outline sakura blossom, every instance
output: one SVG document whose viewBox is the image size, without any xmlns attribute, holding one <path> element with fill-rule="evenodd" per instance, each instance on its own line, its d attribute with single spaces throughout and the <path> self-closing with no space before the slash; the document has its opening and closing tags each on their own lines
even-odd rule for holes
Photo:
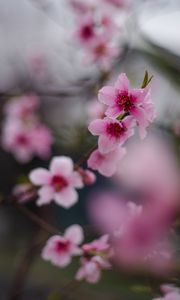
<svg viewBox="0 0 180 300">
<path fill-rule="evenodd" d="M 88 128 L 91 133 L 96 136 L 99 136 L 98 142 L 98 146 L 99 150 L 102 154 L 106 154 L 114 150 L 119 146 L 123 145 L 126 140 L 134 134 L 134 128 L 133 130 L 134 122 L 132 118 L 133 117 L 128 117 L 124 120 L 123 121 L 119 121 L 115 119 L 107 117 L 103 119 L 98 119 L 91 122 Z"/>
<path fill-rule="evenodd" d="M 88 244 L 84 244 L 82 247 L 83 252 L 83 256 L 80 260 L 80 267 L 76 274 L 76 278 L 77 280 L 81 280 L 85 279 L 87 282 L 92 283 L 97 283 L 100 279 L 101 275 L 101 271 L 104 269 L 108 269 L 112 266 L 108 260 L 108 259 L 110 255 L 110 244 L 108 243 L 108 239 L 109 239 L 108 235 L 105 235 L 100 238 Z"/>
<path fill-rule="evenodd" d="M 42 258 L 47 261 L 49 261 L 56 266 L 63 268 L 70 264 L 73 256 L 78 256 L 82 254 L 82 251 L 79 245 L 81 244 L 84 238 L 83 231 L 80 225 L 72 225 L 66 229 L 63 236 L 61 235 L 57 235 L 53 236 L 47 241 L 45 246 L 42 251 Z"/>
<path fill-rule="evenodd" d="M 82 178 L 84 184 L 87 185 L 93 185 L 96 181 L 96 175 L 91 171 L 87 169 L 88 170 L 81 169 L 83 168 L 78 168 L 78 171 Z"/>
<path fill-rule="evenodd" d="M 37 110 L 39 106 L 39 102 L 38 98 L 34 95 L 25 95 L 8 101 L 4 108 L 5 117 L 2 128 L 2 140 L 1 142 L 4 149 L 14 155 L 15 159 L 21 163 L 27 163 L 37 156 L 43 159 L 47 159 L 51 153 L 51 147 L 53 143 L 53 137 L 51 132 L 49 128 L 44 124 L 40 122 L 37 114 Z"/>
<path fill-rule="evenodd" d="M 123 158 L 126 153 L 126 150 L 120 146 L 121 147 L 119 147 L 113 151 L 103 154 L 97 149 L 91 153 L 91 154 L 87 162 L 89 168 L 96 170 L 102 175 L 108 177 L 110 177 L 115 174 L 116 171 L 118 166 L 119 161 Z"/>
<path fill-rule="evenodd" d="M 129 81 L 125 73 L 119 74 L 119 76 L 114 86 L 106 86 L 100 89 L 98 96 L 99 101 L 103 103 L 108 106 L 108 107 L 105 113 L 108 117 L 116 118 L 125 113 L 126 113 L 134 117 L 136 121 L 139 128 L 141 138 L 144 138 L 146 134 L 146 129 L 150 123 L 152 123 L 155 117 L 155 112 L 153 104 L 151 99 L 150 92 L 150 87 L 129 90 Z"/>
<path fill-rule="evenodd" d="M 57 204 L 67 209 L 74 205 L 78 200 L 78 194 L 76 190 L 83 187 L 83 183 L 82 178 L 78 172 L 74 170 L 74 165 L 72 159 L 68 157 L 64 156 L 59 156 L 52 159 L 50 163 L 49 170 L 42 168 L 38 168 L 31 171 L 29 175 L 30 181 L 35 185 L 40 187 L 38 191 L 38 195 L 39 197 L 37 201 L 37 205 L 42 206 L 40 205 L 48 204 L 53 201 Z"/>
</svg>

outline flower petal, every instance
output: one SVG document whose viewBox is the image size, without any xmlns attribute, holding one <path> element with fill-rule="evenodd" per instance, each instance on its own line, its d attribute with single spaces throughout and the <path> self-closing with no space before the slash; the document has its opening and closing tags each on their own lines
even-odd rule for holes
<svg viewBox="0 0 180 300">
<path fill-rule="evenodd" d="M 94 135 L 99 135 L 104 133 L 105 131 L 106 125 L 106 121 L 101 119 L 97 119 L 93 121 L 92 121 L 89 126 L 88 128 L 90 132 Z"/>
<path fill-rule="evenodd" d="M 49 204 L 53 199 L 54 195 L 54 192 L 52 188 L 48 186 L 45 186 L 41 188 L 41 190 L 40 188 L 38 192 L 39 198 L 37 201 L 37 205 L 40 206 L 45 204 Z"/>
<path fill-rule="evenodd" d="M 129 89 L 129 81 L 125 73 L 122 73 L 118 78 L 115 84 L 115 88 L 119 90 L 128 91 Z"/>
<path fill-rule="evenodd" d="M 56 203 L 67 209 L 68 209 L 76 203 L 78 199 L 78 194 L 75 189 L 69 187 L 64 189 L 59 193 L 56 193 L 54 199 Z"/>
<path fill-rule="evenodd" d="M 75 244 L 79 245 L 80 244 L 81 244 L 84 238 L 82 227 L 79 225 L 74 225 L 70 226 L 70 227 L 66 229 L 65 233 L 65 237 L 67 238 Z"/>
<path fill-rule="evenodd" d="M 100 102 L 105 104 L 108 105 L 112 105 L 114 104 L 115 96 L 116 98 L 116 93 L 114 87 L 108 86 L 106 86 L 101 89 L 100 90 L 98 94 L 98 98 Z"/>
<path fill-rule="evenodd" d="M 43 168 L 38 168 L 30 172 L 29 177 L 31 182 L 36 185 L 45 185 L 49 184 L 51 177 L 50 172 L 47 170 Z"/>
<path fill-rule="evenodd" d="M 51 162 L 50 165 L 50 171 L 54 174 L 61 174 L 67 176 L 71 174 L 73 170 L 73 162 L 71 158 L 65 156 L 61 156 L 59 157 L 54 157 Z"/>
<path fill-rule="evenodd" d="M 98 141 L 99 151 L 103 154 L 105 154 L 112 151 L 116 148 L 117 144 L 118 144 L 116 139 L 114 138 L 110 138 L 107 136 L 104 135 L 100 136 Z"/>
</svg>

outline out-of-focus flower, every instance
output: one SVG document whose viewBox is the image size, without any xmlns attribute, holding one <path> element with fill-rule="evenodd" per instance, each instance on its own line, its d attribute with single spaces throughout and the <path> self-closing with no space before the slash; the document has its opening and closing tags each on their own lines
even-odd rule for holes
<svg viewBox="0 0 180 300">
<path fill-rule="evenodd" d="M 157 207 L 149 205 L 139 206 L 131 202 L 127 204 L 121 199 L 119 199 L 112 194 L 105 193 L 98 197 L 93 197 L 95 200 L 91 203 L 90 212 L 93 219 L 102 232 L 107 232 L 111 235 L 115 261 L 126 269 L 138 269 L 145 268 L 150 271 L 160 273 L 168 271 L 174 260 L 172 246 L 169 240 L 170 228 L 172 224 L 172 221 L 166 213 L 166 207 L 165 212 Z"/>
<path fill-rule="evenodd" d="M 88 163 L 88 167 L 94 170 L 96 170 L 102 175 L 107 177 L 111 177 L 116 171 L 118 166 L 119 161 L 122 159 L 126 152 L 125 148 L 122 148 L 121 146 L 119 147 L 113 151 L 106 154 L 103 154 L 97 149 L 91 153 L 91 154 L 87 162 Z"/>
<path fill-rule="evenodd" d="M 82 251 L 79 246 L 82 242 L 84 237 L 83 238 L 83 233 L 82 228 L 78 225 L 73 225 L 66 229 L 64 236 L 58 235 L 52 236 L 47 242 L 43 250 L 42 251 L 42 257 L 44 260 L 51 261 L 51 263 L 59 267 L 65 267 L 70 264 L 73 256 L 81 255 Z"/>
<path fill-rule="evenodd" d="M 144 137 L 146 132 L 145 130 L 148 125 L 153 121 L 155 116 L 154 107 L 151 100 L 150 95 L 150 89 L 147 87 L 143 89 L 135 89 L 129 90 L 129 81 L 126 74 L 122 73 L 119 77 L 114 86 L 114 87 L 110 86 L 106 86 L 102 88 L 99 92 L 98 97 L 99 97 L 99 101 L 108 106 L 108 108 L 105 113 L 108 117 L 115 118 L 119 117 L 122 114 L 127 113 L 135 118 L 139 127 L 141 137 Z"/>
<path fill-rule="evenodd" d="M 123 144 L 126 140 L 134 134 L 133 126 L 134 124 L 133 119 L 130 117 L 125 118 L 123 121 L 119 121 L 115 119 L 109 118 L 108 117 L 103 119 L 98 119 L 91 122 L 88 128 L 90 132 L 94 135 L 98 135 L 99 137 L 98 143 L 99 151 L 104 154 L 105 154 L 114 150 L 119 146 Z"/>
<path fill-rule="evenodd" d="M 42 168 L 38 168 L 30 172 L 29 176 L 32 183 L 36 185 L 42 187 L 38 191 L 38 195 L 39 197 L 37 201 L 38 205 L 48 204 L 53 200 L 58 204 L 65 208 L 69 208 L 76 203 L 78 199 L 78 195 L 75 188 L 82 188 L 83 184 L 82 179 L 80 175 L 77 171 L 74 171 L 74 167 L 73 162 L 69 157 L 62 156 L 58 157 L 54 157 L 51 162 L 48 170 Z"/>
<path fill-rule="evenodd" d="M 172 285 L 164 285 L 160 287 L 162 288 L 161 289 L 164 295 L 161 297 L 155 298 L 152 300 L 179 300 L 180 298 L 180 289 Z"/>
<path fill-rule="evenodd" d="M 33 114 L 38 108 L 39 106 L 39 102 L 38 98 L 34 95 L 25 95 L 23 96 L 17 97 L 12 100 L 7 102 L 4 108 L 4 113 L 5 113 L 7 118 L 19 118 L 23 120 L 27 118 Z"/>
<path fill-rule="evenodd" d="M 30 161 L 35 155 L 43 159 L 47 159 L 50 155 L 53 138 L 50 129 L 40 122 L 36 111 L 39 106 L 39 101 L 37 97 L 33 95 L 24 96 L 18 97 L 13 100 L 9 101 L 4 107 L 5 117 L 4 121 L 2 125 L 2 145 L 5 150 L 12 153 L 18 161 L 22 163 L 26 163 Z"/>
<path fill-rule="evenodd" d="M 148 202 L 153 203 L 157 206 L 157 205 L 162 206 L 163 210 L 164 211 L 168 204 L 167 210 L 171 216 L 175 210 L 179 207 L 179 182 L 180 178 L 178 165 L 174 155 L 173 151 L 167 141 L 159 135 L 154 135 L 150 134 L 144 141 L 139 142 L 135 141 L 128 145 L 128 149 L 127 154 L 121 162 L 118 167 L 116 175 L 116 179 L 122 183 L 129 186 L 129 187 L 137 190 L 144 194 L 149 198 Z"/>
<path fill-rule="evenodd" d="M 122 8 L 126 7 L 126 0 L 103 0 L 104 2 L 109 4 L 115 7 L 116 8 Z"/>
<path fill-rule="evenodd" d="M 89 283 L 94 283 L 98 282 L 101 276 L 101 270 L 105 269 L 109 269 L 111 266 L 108 260 L 108 258 L 110 255 L 110 244 L 108 243 L 108 239 L 109 239 L 108 235 L 105 235 L 100 238 L 88 244 L 84 244 L 82 247 L 83 252 L 83 256 L 80 261 L 81 266 L 80 267 L 80 268 L 76 274 L 76 279 L 79 280 L 86 279 Z"/>
<path fill-rule="evenodd" d="M 89 54 L 88 59 L 91 63 L 91 61 L 100 65 L 103 70 L 109 70 L 113 62 L 118 56 L 120 53 L 119 48 L 118 48 L 111 44 L 107 41 L 107 37 L 101 36 L 103 37 L 96 38 L 88 48 L 87 50 Z"/>
</svg>

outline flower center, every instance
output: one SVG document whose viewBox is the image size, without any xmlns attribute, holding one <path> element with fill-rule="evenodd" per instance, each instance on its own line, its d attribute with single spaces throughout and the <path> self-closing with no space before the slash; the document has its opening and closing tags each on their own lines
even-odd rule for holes
<svg viewBox="0 0 180 300">
<path fill-rule="evenodd" d="M 99 57 L 100 57 L 106 54 L 106 46 L 104 44 L 100 44 L 96 46 L 94 52 L 95 50 L 95 54 Z"/>
<path fill-rule="evenodd" d="M 25 135 L 21 134 L 19 134 L 16 139 L 17 143 L 23 146 L 24 144 L 24 146 L 28 144 L 28 139 Z"/>
<path fill-rule="evenodd" d="M 92 38 L 94 34 L 92 26 L 87 25 L 83 26 L 83 27 L 81 31 L 82 37 L 87 40 Z"/>
<path fill-rule="evenodd" d="M 126 130 L 126 127 L 120 122 L 118 123 L 112 123 L 108 124 L 107 129 L 107 133 L 112 136 L 116 138 L 118 138 L 123 135 Z"/>
<path fill-rule="evenodd" d="M 68 251 L 70 246 L 70 242 L 68 241 L 59 241 L 57 242 L 55 247 L 57 252 L 60 253 Z"/>
<path fill-rule="evenodd" d="M 63 177 L 59 175 L 54 175 L 52 178 L 52 179 L 51 183 L 54 188 L 57 192 L 61 190 L 67 186 L 68 184 L 67 180 Z"/>
<path fill-rule="evenodd" d="M 124 111 L 129 111 L 134 105 L 132 101 L 132 95 L 128 95 L 128 93 L 127 92 L 123 92 L 119 94 L 118 95 L 116 101 L 118 105 L 122 108 L 123 108 Z"/>
</svg>

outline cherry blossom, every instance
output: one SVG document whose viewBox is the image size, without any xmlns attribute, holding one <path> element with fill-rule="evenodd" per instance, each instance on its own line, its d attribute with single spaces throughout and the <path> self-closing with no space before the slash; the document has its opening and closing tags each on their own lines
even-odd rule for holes
<svg viewBox="0 0 180 300">
<path fill-rule="evenodd" d="M 76 279 L 79 280 L 85 279 L 86 280 L 90 283 L 94 283 L 98 282 L 101 276 L 101 270 L 106 269 L 110 269 L 111 265 L 108 260 L 108 258 L 110 255 L 110 244 L 108 243 L 109 235 L 105 235 L 100 238 L 88 244 L 84 244 L 82 247 L 83 252 L 83 256 L 80 261 L 81 266 L 76 274 Z"/>
<path fill-rule="evenodd" d="M 91 122 L 88 128 L 91 133 L 96 136 L 96 135 L 99 136 L 98 143 L 98 147 L 100 152 L 104 154 L 105 154 L 114 150 L 119 146 L 123 144 L 126 140 L 134 134 L 133 126 L 134 124 L 133 119 L 130 117 L 125 118 L 123 121 L 118 121 L 118 120 L 106 117 L 106 118 L 102 119 L 98 119 Z"/>
<path fill-rule="evenodd" d="M 82 253 L 82 249 L 78 246 L 82 243 L 83 239 L 83 232 L 82 228 L 78 225 L 72 225 L 66 229 L 64 234 L 63 236 L 59 235 L 52 236 L 47 242 L 45 246 L 42 251 L 42 258 L 45 260 L 49 261 L 53 264 L 59 267 L 65 267 L 70 264 L 73 256 L 81 255 Z"/>
<path fill-rule="evenodd" d="M 55 157 L 51 160 L 49 170 L 42 168 L 38 168 L 30 172 L 29 177 L 32 183 L 36 185 L 41 187 L 38 191 L 38 195 L 39 197 L 37 201 L 37 205 L 42 205 L 47 204 L 54 200 L 58 204 L 67 209 L 74 205 L 78 200 L 78 195 L 75 188 L 82 188 L 83 186 L 82 178 L 78 172 L 73 170 L 74 167 L 71 158 L 63 156 Z"/>
<path fill-rule="evenodd" d="M 99 101 L 107 105 L 108 107 L 105 113 L 108 117 L 115 118 L 119 117 L 122 114 L 126 113 L 134 117 L 140 130 L 140 136 L 143 138 L 146 134 L 145 130 L 150 123 L 154 120 L 155 116 L 154 106 L 153 106 L 150 95 L 150 91 L 149 87 L 129 90 L 129 81 L 125 73 L 122 73 L 118 78 L 114 86 L 105 86 L 100 90 L 98 95 Z"/>
<path fill-rule="evenodd" d="M 94 170 L 96 170 L 102 175 L 108 177 L 110 177 L 115 173 L 118 166 L 119 161 L 122 159 L 126 152 L 125 148 L 119 147 L 113 151 L 103 154 L 97 149 L 91 153 L 91 154 L 87 162 L 88 163 L 88 167 Z"/>
</svg>

